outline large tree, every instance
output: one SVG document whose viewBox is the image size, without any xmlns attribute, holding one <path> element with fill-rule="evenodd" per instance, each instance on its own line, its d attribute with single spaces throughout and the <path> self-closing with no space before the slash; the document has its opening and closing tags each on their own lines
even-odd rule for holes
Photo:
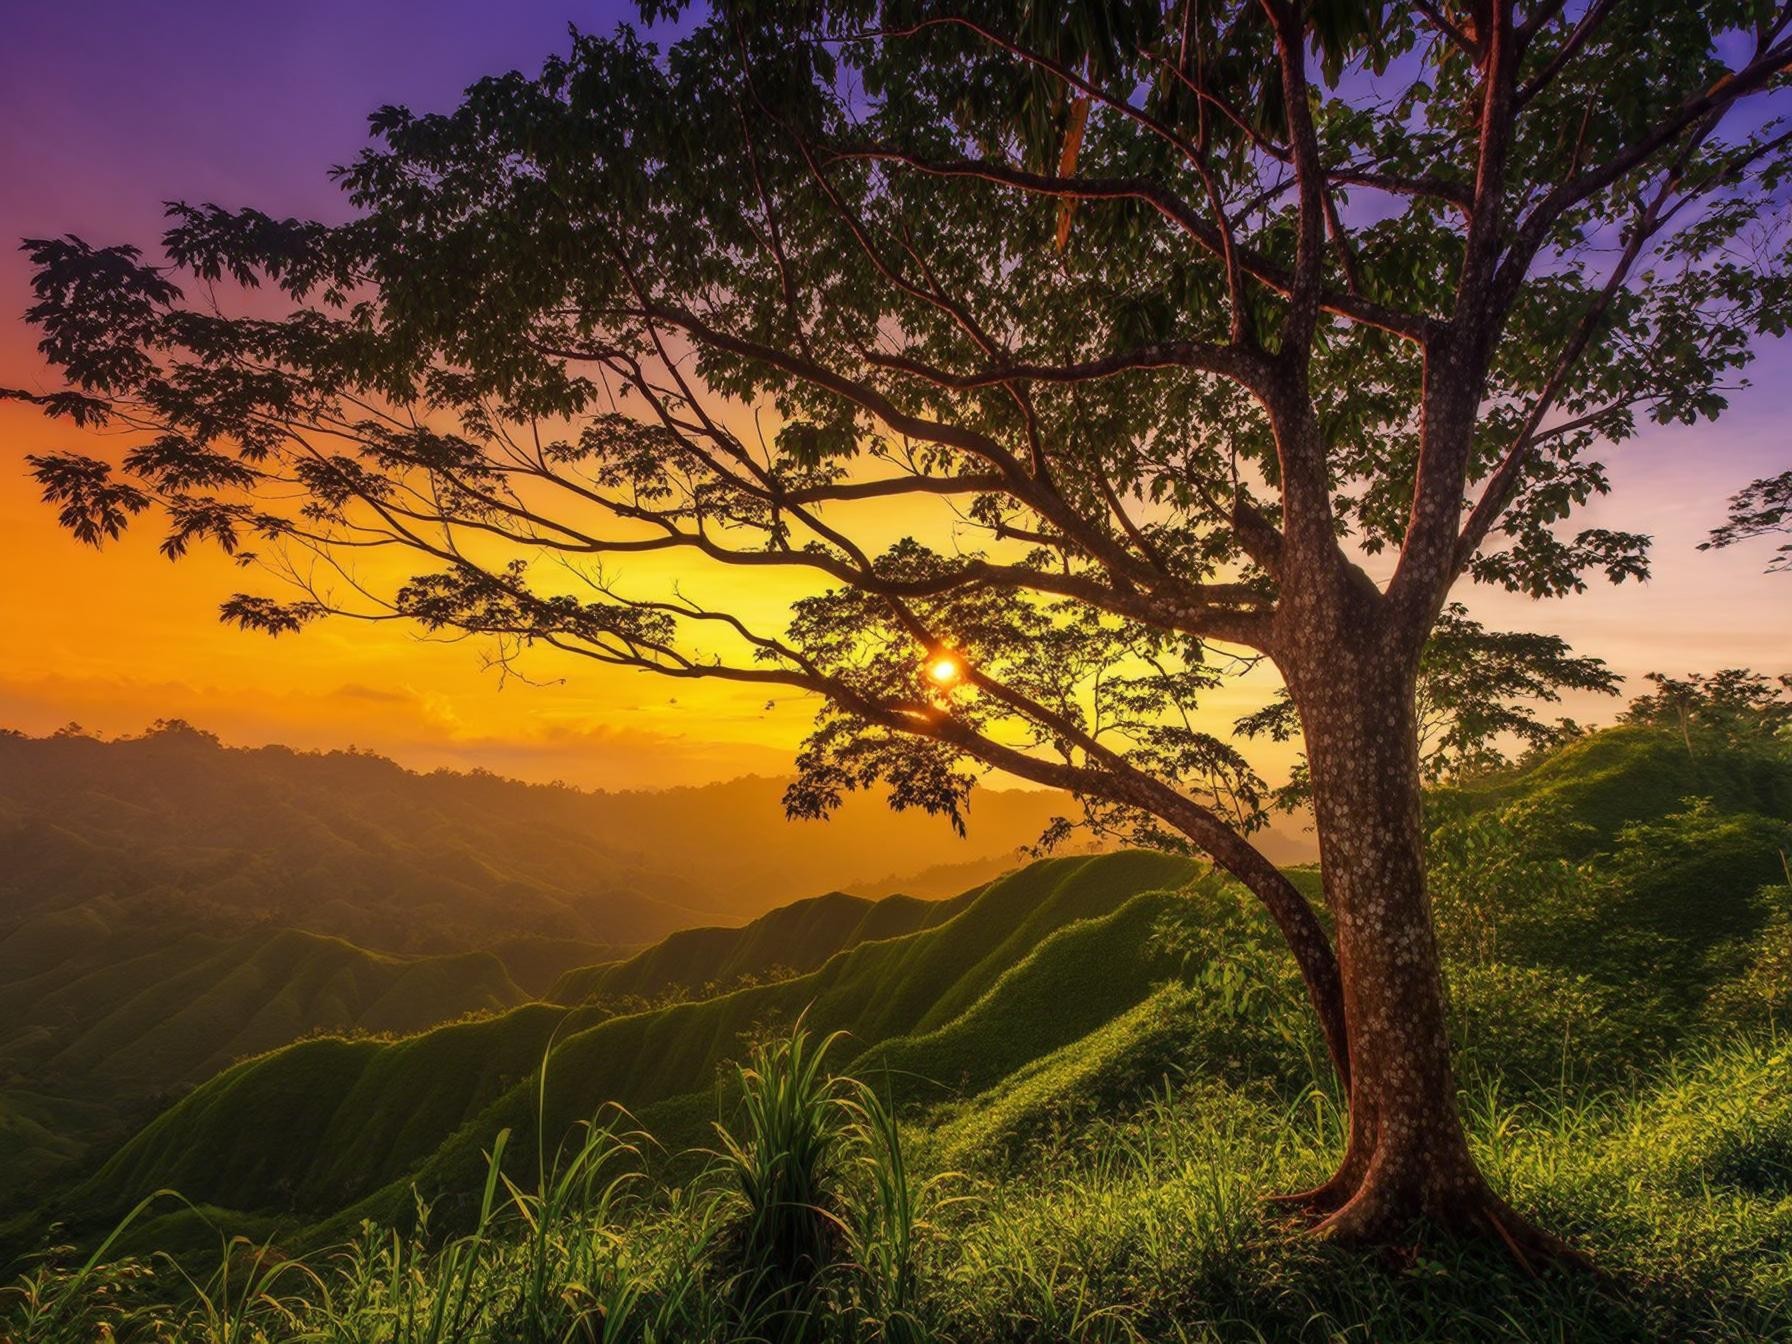
<svg viewBox="0 0 1792 1344">
<path fill-rule="evenodd" d="M 1787 6 L 1739 1 L 1364 4 L 1205 0 L 727 3 L 704 15 L 658 0 L 643 15 L 688 29 L 663 52 L 632 33 L 578 36 L 539 73 L 483 80 L 446 116 L 381 109 L 370 148 L 339 174 L 355 214 L 336 226 L 178 204 L 160 258 L 71 238 L 31 241 L 43 351 L 70 379 L 67 392 L 31 394 L 51 412 L 141 432 L 118 464 L 70 451 L 33 459 L 45 491 L 77 535 L 98 542 L 150 510 L 166 516 L 170 556 L 206 539 L 280 569 L 305 591 L 231 598 L 227 617 L 277 634 L 331 611 L 472 632 L 662 674 L 813 692 L 822 705 L 790 807 L 824 814 L 847 789 L 884 780 L 897 803 L 958 813 L 979 767 L 1071 791 L 1092 824 L 1202 849 L 1257 894 L 1297 958 L 1350 1100 L 1350 1140 L 1334 1178 L 1297 1199 L 1335 1237 L 1385 1239 L 1424 1217 L 1529 1250 L 1549 1245 L 1488 1190 L 1458 1117 L 1422 855 L 1416 678 L 1431 627 L 1464 577 L 1542 596 L 1646 572 L 1646 537 L 1566 524 L 1607 483 L 1600 452 L 1640 426 L 1716 416 L 1756 333 L 1784 329 Z M 1323 916 L 1252 846 L 1263 782 L 1194 706 L 1225 675 L 1267 661 L 1287 688 L 1303 738 L 1324 873 Z M 781 630 L 702 602 L 701 573 L 729 566 L 814 580 Z M 690 583 L 643 593 L 603 562 L 652 551 L 689 555 Z M 408 581 L 379 587 L 390 552 L 422 557 Z M 231 295 L 259 285 L 282 299 L 230 316 Z"/>
</svg>

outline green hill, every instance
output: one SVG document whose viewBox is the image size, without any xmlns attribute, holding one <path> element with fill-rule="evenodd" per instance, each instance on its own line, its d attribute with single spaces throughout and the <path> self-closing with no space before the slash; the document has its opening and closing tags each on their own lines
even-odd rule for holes
<svg viewBox="0 0 1792 1344">
<path fill-rule="evenodd" d="M 671 991 L 733 988 L 751 979 L 779 978 L 816 969 L 833 954 L 864 942 L 900 936 L 937 924 L 954 915 L 977 894 L 975 889 L 948 901 L 926 901 L 899 894 L 874 901 L 837 892 L 791 903 L 737 928 L 699 928 L 679 931 L 628 959 L 575 969 L 560 977 L 546 998 L 572 1006 L 589 1002 L 650 1001 Z"/>
<path fill-rule="evenodd" d="M 1688 1009 L 1744 960 L 1773 912 L 1755 893 L 1787 878 L 1786 855 L 1792 851 L 1792 757 L 1777 740 L 1707 732 L 1686 737 L 1669 728 L 1624 724 L 1571 741 L 1533 766 L 1437 793 L 1431 800 L 1434 891 L 1444 926 L 1467 914 L 1498 930 L 1504 958 L 1583 972 L 1626 987 L 1630 996 L 1665 996 Z"/>
<path fill-rule="evenodd" d="M 420 1191 L 452 1221 L 498 1130 L 512 1130 L 511 1162 L 532 1171 L 535 1133 L 554 1136 L 614 1103 L 671 1150 L 704 1141 L 735 1062 L 751 1043 L 801 1016 L 816 1032 L 845 1031 L 838 1057 L 894 1094 L 943 1117 L 935 1139 L 943 1152 L 995 1152 L 1055 1125 L 1073 1096 L 1085 1110 L 1105 1096 L 1124 1103 L 1171 1074 L 1296 1089 L 1322 1059 L 1286 959 L 1253 902 L 1188 859 L 1136 851 L 1037 862 L 946 904 L 833 896 L 795 903 L 738 929 L 686 930 L 635 956 L 562 975 L 554 998 L 401 1038 L 305 1039 L 231 1066 L 158 1115 L 57 1206 L 76 1228 L 98 1229 L 148 1191 L 170 1184 L 192 1199 L 302 1240 L 346 1232 L 363 1216 L 402 1222 Z M 1640 1050 L 1667 1048 L 1715 989 L 1743 973 L 1773 915 L 1755 891 L 1774 878 L 1792 831 L 1778 814 L 1785 762 L 1739 746 L 1732 772 L 1718 744 L 1690 756 L 1670 733 L 1624 728 L 1577 742 L 1533 768 L 1433 797 L 1434 843 L 1480 827 L 1467 867 L 1440 852 L 1433 862 L 1451 900 L 1482 901 L 1480 916 L 1507 928 L 1493 962 L 1463 939 L 1452 912 L 1443 927 L 1471 1067 L 1523 1067 L 1504 1086 L 1557 1074 L 1565 1038 L 1589 1058 L 1636 1061 Z M 1743 781 L 1719 806 L 1695 792 L 1729 773 Z M 1645 986 L 1635 979 L 1639 955 L 1653 968 Z M 21 1109 L 11 1128 L 43 1124 Z"/>
<path fill-rule="evenodd" d="M 1038 862 L 976 893 L 953 918 L 903 937 L 857 943 L 807 975 L 630 1015 L 602 1018 L 597 1011 L 529 1005 L 494 1019 L 444 1027 L 401 1042 L 305 1041 L 232 1068 L 172 1107 L 120 1150 L 70 1202 L 100 1220 L 155 1187 L 172 1184 L 195 1200 L 255 1212 L 293 1212 L 303 1220 L 327 1216 L 358 1200 L 403 1204 L 410 1184 L 448 1189 L 480 1162 L 480 1149 L 502 1125 L 532 1133 L 537 1091 L 529 1077 L 550 1041 L 548 1133 L 614 1101 L 642 1114 L 713 1111 L 716 1071 L 768 1024 L 806 1016 L 817 1029 L 849 1029 L 851 1053 L 900 1035 L 925 1035 L 960 1017 L 1021 963 L 1065 961 L 1086 969 L 1091 983 L 1076 1013 L 1060 1015 L 1059 1035 L 1133 1006 L 1151 990 L 1139 933 L 1145 905 L 1121 920 L 1117 914 L 1132 901 L 1163 902 L 1198 871 L 1189 861 L 1156 854 L 1132 853 Z"/>
<path fill-rule="evenodd" d="M 137 1130 L 182 1091 L 240 1060 L 321 1032 L 405 1035 L 472 1013 L 495 1013 L 546 993 L 572 969 L 617 961 L 672 930 L 745 921 L 795 894 L 887 875 L 892 852 L 920 868 L 949 858 L 1011 854 L 1015 844 L 1034 837 L 1057 804 L 1045 794 L 978 792 L 976 841 L 961 841 L 938 819 L 890 815 L 878 799 L 862 799 L 831 824 L 784 824 L 780 781 L 760 779 L 653 794 L 603 794 L 444 771 L 419 775 L 369 753 L 226 748 L 210 735 L 175 722 L 136 737 L 105 742 L 73 732 L 40 739 L 0 730 L 0 1181 L 21 1200 L 48 1190 Z M 846 941 L 917 927 L 933 907 L 905 899 L 851 915 L 831 897 L 761 928 L 737 948 L 723 927 L 665 952 L 633 978 L 659 995 L 671 985 L 816 966 Z"/>
<path fill-rule="evenodd" d="M 491 952 L 407 958 L 370 952 L 341 940 L 287 929 L 258 930 L 226 938 L 176 930 L 161 933 L 135 926 L 118 931 L 59 912 L 25 923 L 0 942 L 0 1180 L 12 1188 L 44 1186 L 95 1143 L 115 1142 L 137 1111 L 249 1057 L 317 1032 L 407 1035 L 462 1016 L 511 1009 L 527 998 Z"/>
<path fill-rule="evenodd" d="M 1721 812 L 1755 814 L 1792 821 L 1792 759 L 1772 742 L 1738 741 L 1710 733 L 1693 737 L 1691 747 L 1676 731 L 1644 725 L 1618 725 L 1571 740 L 1529 768 L 1505 772 L 1442 792 L 1433 804 L 1478 810 L 1522 801 L 1559 810 L 1564 821 L 1585 829 L 1560 829 L 1560 849 L 1578 857 L 1608 847 L 1625 824 L 1657 820 L 1680 809 L 1687 798 L 1709 798 Z"/>
<path fill-rule="evenodd" d="M 72 973 L 66 964 L 29 978 L 11 980 L 0 992 L 0 1009 L 17 1029 L 43 1029 L 41 1066 L 47 1073 L 88 1075 L 127 1089 L 164 1088 L 208 1076 L 238 1058 L 264 1052 L 314 1030 L 410 1034 L 469 1012 L 495 1011 L 515 1006 L 527 997 L 510 979 L 498 958 L 488 952 L 409 958 L 369 952 L 338 939 L 282 928 L 223 940 L 191 934 L 136 956 L 102 954 L 92 970 Z"/>
</svg>

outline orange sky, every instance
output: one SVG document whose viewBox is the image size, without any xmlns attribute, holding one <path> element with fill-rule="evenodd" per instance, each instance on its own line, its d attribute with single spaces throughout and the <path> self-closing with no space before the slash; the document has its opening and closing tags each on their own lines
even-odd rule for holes
<svg viewBox="0 0 1792 1344">
<path fill-rule="evenodd" d="M 480 765 L 508 774 L 606 787 L 650 787 L 787 771 L 815 702 L 716 682 L 672 682 L 546 650 L 526 655 L 515 678 L 488 666 L 489 644 L 432 638 L 398 624 L 332 620 L 277 639 L 223 627 L 216 618 L 219 600 L 241 590 L 282 595 L 278 580 L 258 569 L 243 570 L 213 550 L 196 550 L 177 564 L 159 555 L 153 518 L 98 551 L 62 532 L 22 468 L 24 454 L 64 445 L 115 458 L 119 443 L 44 421 L 31 407 L 0 401 L 0 442 L 6 443 L 6 474 L 0 478 L 0 571 L 26 576 L 0 593 L 0 623 L 17 655 L 0 662 L 0 724 L 43 733 L 71 721 L 103 734 L 137 731 L 157 717 L 184 717 L 237 743 L 282 742 L 298 746 L 361 745 L 416 765 Z M 708 565 L 679 554 L 652 554 L 606 564 L 606 577 L 639 596 L 683 595 L 738 614 L 756 629 L 782 632 L 791 600 L 808 590 L 806 579 Z M 874 550 L 908 531 L 940 537 L 938 506 L 885 501 L 852 507 L 858 535 Z M 1261 675 L 1210 702 L 1216 727 L 1259 705 L 1273 683 Z M 30 362 L 13 344 L 13 368 Z"/>
<path fill-rule="evenodd" d="M 237 742 L 279 741 L 301 746 L 360 744 L 420 765 L 477 764 L 519 775 L 609 785 L 656 785 L 783 771 L 807 712 L 793 701 L 767 712 L 765 694 L 713 684 L 677 684 L 568 659 L 534 660 L 527 669 L 538 685 L 483 670 L 480 645 L 432 641 L 394 625 L 331 621 L 277 641 L 223 627 L 215 617 L 219 600 L 237 590 L 279 591 L 271 577 L 241 570 L 215 552 L 196 553 L 176 565 L 158 555 L 153 525 L 99 551 L 72 542 L 22 474 L 22 454 L 70 439 L 63 427 L 48 427 L 28 408 L 0 402 L 0 441 L 7 445 L 0 489 L 0 572 L 20 577 L 0 590 L 0 620 L 8 656 L 0 664 L 0 723 L 40 732 L 72 719 L 101 732 L 135 731 L 157 716 L 186 717 Z"/>
<path fill-rule="evenodd" d="M 376 748 L 414 766 L 477 765 L 523 777 L 610 787 L 658 786 L 785 770 L 811 710 L 799 697 L 782 697 L 768 709 L 765 693 L 716 683 L 672 683 L 555 654 L 535 655 L 524 667 L 536 685 L 482 668 L 483 648 L 474 642 L 436 642 L 392 624 L 328 621 L 278 640 L 225 628 L 215 619 L 218 601 L 238 589 L 277 592 L 274 580 L 206 550 L 174 564 L 157 554 L 153 526 L 97 552 L 63 534 L 23 473 L 23 453 L 70 442 L 71 430 L 46 424 L 31 408 L 0 402 L 0 572 L 10 576 L 0 592 L 0 724 L 40 733 L 72 720 L 106 734 L 139 730 L 155 717 L 187 717 L 235 742 Z M 1482 592 L 1467 594 L 1476 613 L 1493 625 L 1557 630 L 1633 677 L 1657 667 L 1678 672 L 1739 664 L 1780 671 L 1792 642 L 1792 578 L 1759 573 L 1764 547 L 1715 555 L 1694 550 L 1736 477 L 1732 468 L 1717 472 L 1706 451 L 1712 430 L 1665 434 L 1619 457 L 1617 498 L 1598 511 L 1608 522 L 1651 530 L 1658 538 L 1655 580 L 1543 604 Z M 682 574 L 664 560 L 629 564 L 621 575 L 636 592 L 666 591 L 674 577 L 712 605 L 728 603 L 768 628 L 779 628 L 788 597 L 754 574 Z M 1213 722 L 1220 727 L 1260 698 L 1267 681 L 1213 701 Z M 1773 418 L 1750 414 L 1743 426 L 1770 455 L 1781 441 Z M 1 381 L 16 379 L 21 352 L 9 341 Z M 1572 707 L 1581 714 L 1609 717 L 1615 706 L 1599 701 Z M 879 531 L 905 521 L 888 515 Z"/>
<path fill-rule="evenodd" d="M 568 659 L 530 663 L 531 675 L 557 684 L 499 683 L 474 645 L 427 643 L 393 625 L 327 623 L 277 641 L 220 627 L 216 603 L 241 587 L 273 592 L 272 581 L 208 552 L 173 565 L 156 554 L 154 527 L 97 553 L 62 534 L 25 475 L 24 455 L 81 437 L 24 406 L 0 401 L 0 724 L 42 733 L 73 719 L 106 734 L 139 730 L 156 717 L 185 717 L 238 743 L 373 747 L 412 765 L 482 765 L 508 774 L 612 787 L 655 786 L 787 770 L 810 709 L 792 698 L 766 709 L 764 691 L 665 681 Z M 221 7 L 203 21 L 177 6 L 147 26 L 117 5 L 114 23 L 80 6 L 35 9 L 10 30 L 0 70 L 0 239 L 74 230 L 96 243 L 155 238 L 161 200 L 176 197 L 258 205 L 277 213 L 341 212 L 323 170 L 354 152 L 365 112 L 387 97 L 439 107 L 472 75 L 510 64 L 530 65 L 564 41 L 562 5 L 463 6 L 450 23 L 373 23 L 352 53 L 338 39 L 353 10 L 323 0 L 283 16 L 280 42 L 271 43 L 248 8 Z M 1758 384 L 1718 426 L 1652 431 L 1611 458 L 1615 494 L 1584 515 L 1586 522 L 1655 534 L 1655 580 L 1544 604 L 1483 592 L 1466 594 L 1476 614 L 1493 626 L 1556 630 L 1633 678 L 1653 668 L 1682 672 L 1742 664 L 1773 672 L 1792 668 L 1792 576 L 1763 574 L 1765 544 L 1713 555 L 1693 549 L 1744 481 L 1791 466 L 1792 352 L 1774 349 L 1753 372 Z M 741 608 L 775 630 L 792 592 L 737 573 L 697 577 L 665 559 L 622 567 L 637 592 L 682 575 L 697 598 Z M 0 247 L 0 386 L 53 387 L 18 316 L 30 299 L 23 257 Z M 1271 683 L 1264 678 L 1212 704 L 1217 728 L 1260 699 Z M 910 518 L 887 504 L 877 530 L 898 532 Z M 1609 718 L 1617 706 L 1598 700 L 1570 711 Z"/>
</svg>

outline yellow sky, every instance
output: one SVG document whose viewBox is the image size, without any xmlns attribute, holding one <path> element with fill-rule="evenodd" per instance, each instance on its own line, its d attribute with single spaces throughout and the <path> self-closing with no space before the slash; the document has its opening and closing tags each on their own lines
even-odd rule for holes
<svg viewBox="0 0 1792 1344">
<path fill-rule="evenodd" d="M 153 522 L 96 551 L 70 539 L 24 475 L 23 454 L 83 438 L 16 403 L 0 403 L 0 442 L 5 444 L 4 479 L 0 479 L 0 573 L 11 576 L 0 590 L 0 623 L 7 655 L 0 662 L 0 723 L 39 733 L 73 719 L 103 734 L 137 730 L 156 717 L 185 717 L 239 742 L 279 741 L 300 746 L 363 745 L 420 765 L 477 764 L 524 775 L 615 787 L 653 786 L 784 770 L 808 710 L 788 698 L 768 712 L 765 693 L 711 683 L 677 684 L 569 658 L 533 659 L 524 668 L 537 685 L 482 669 L 483 645 L 432 640 L 400 625 L 331 621 L 277 640 L 224 627 L 216 620 L 219 600 L 238 590 L 279 593 L 271 576 L 239 568 L 213 550 L 197 550 L 177 564 L 158 555 Z M 779 617 L 778 604 L 740 592 L 762 616 Z"/>
<path fill-rule="evenodd" d="M 159 555 L 154 516 L 100 551 L 79 544 L 61 530 L 24 472 L 23 455 L 61 445 L 115 458 L 121 445 L 47 422 L 29 406 L 0 402 L 0 441 L 6 445 L 6 476 L 0 480 L 0 571 L 25 577 L 0 593 L 0 624 L 14 653 L 0 665 L 0 723 L 35 733 L 73 721 L 103 734 L 137 731 L 157 717 L 184 717 L 239 743 L 282 742 L 307 748 L 357 744 L 419 766 L 476 765 L 532 779 L 559 779 L 599 787 L 652 787 L 787 770 L 815 705 L 801 696 L 703 681 L 674 682 L 549 651 L 530 653 L 512 678 L 489 666 L 489 644 L 431 638 L 398 624 L 328 620 L 277 640 L 219 625 L 217 603 L 237 590 L 282 594 L 277 579 L 202 548 L 176 564 Z M 739 615 L 756 629 L 781 634 L 791 601 L 810 586 L 793 576 L 704 565 L 676 552 L 621 558 L 606 566 L 606 577 L 638 596 L 683 595 Z M 852 507 L 856 534 L 873 550 L 918 527 L 939 538 L 938 505 L 886 501 Z M 1213 698 L 1216 727 L 1260 703 L 1269 682 L 1259 676 L 1251 686 Z"/>
</svg>

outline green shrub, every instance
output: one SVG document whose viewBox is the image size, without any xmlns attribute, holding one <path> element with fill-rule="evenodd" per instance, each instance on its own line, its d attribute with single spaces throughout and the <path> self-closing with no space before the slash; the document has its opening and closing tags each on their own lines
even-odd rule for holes
<svg viewBox="0 0 1792 1344">
<path fill-rule="evenodd" d="M 1732 1027 L 1782 1029 L 1792 1024 L 1792 884 L 1764 887 L 1757 898 L 1764 909 L 1761 932 L 1746 953 L 1746 959 L 1740 971 L 1717 984 L 1707 1005 L 1707 1015 L 1715 1024 Z"/>
<path fill-rule="evenodd" d="M 827 1055 L 837 1036 L 814 1040 L 800 1024 L 786 1036 L 754 1047 L 750 1063 L 738 1069 L 740 1091 L 738 1131 L 717 1125 L 721 1144 L 716 1173 L 725 1184 L 727 1203 L 724 1261 L 729 1293 L 751 1319 L 776 1320 L 779 1338 L 805 1339 L 819 1279 L 839 1262 L 845 1249 L 844 1144 L 850 1120 L 850 1088 L 825 1070 Z"/>
<path fill-rule="evenodd" d="M 1471 963 L 1554 961 L 1566 939 L 1575 939 L 1596 917 L 1597 879 L 1588 864 L 1565 855 L 1578 847 L 1589 828 L 1574 819 L 1558 800 L 1521 799 L 1503 807 L 1457 815 L 1432 827 L 1428 844 L 1428 878 L 1441 948 L 1452 960 Z"/>
<path fill-rule="evenodd" d="M 1556 969 L 1494 962 L 1451 965 L 1447 978 L 1459 1076 L 1503 1079 L 1507 1087 L 1529 1090 L 1618 1078 L 1639 1068 L 1645 1043 L 1643 1025 L 1618 992 L 1590 977 Z"/>
</svg>

